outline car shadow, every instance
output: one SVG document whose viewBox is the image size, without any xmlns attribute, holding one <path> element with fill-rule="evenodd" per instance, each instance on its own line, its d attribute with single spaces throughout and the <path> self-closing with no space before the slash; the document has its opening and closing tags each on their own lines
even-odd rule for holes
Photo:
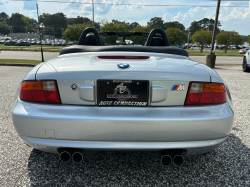
<svg viewBox="0 0 250 187">
<path fill-rule="evenodd" d="M 119 186 L 176 186 L 192 185 L 213 186 L 225 186 L 232 185 L 232 186 L 249 184 L 250 172 L 250 150 L 239 138 L 232 134 L 230 134 L 229 138 L 222 143 L 215 151 L 206 154 L 186 157 L 184 165 L 179 167 L 173 165 L 165 166 L 161 164 L 159 159 L 152 158 L 143 152 L 122 152 L 106 151 L 97 153 L 84 161 L 78 164 L 72 162 L 68 163 L 64 163 L 59 160 L 57 155 L 43 152 L 33 149 L 30 155 L 28 166 L 28 171 L 31 183 L 31 186 Z"/>
</svg>

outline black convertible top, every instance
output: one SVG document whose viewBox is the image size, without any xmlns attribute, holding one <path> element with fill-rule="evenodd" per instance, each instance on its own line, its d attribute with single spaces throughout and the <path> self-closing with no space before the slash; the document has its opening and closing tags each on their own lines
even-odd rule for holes
<svg viewBox="0 0 250 187">
<path fill-rule="evenodd" d="M 98 33 L 98 31 L 94 28 L 86 28 L 82 33 L 80 38 L 78 44 L 73 46 L 64 48 L 60 51 L 60 55 L 71 53 L 88 52 L 116 51 L 137 52 L 143 52 L 162 53 L 180 55 L 185 56 L 189 56 L 187 51 L 179 48 L 173 47 L 170 46 L 168 38 L 165 32 L 161 29 L 153 29 L 150 33 L 142 32 L 102 32 Z M 147 40 L 144 46 L 122 45 L 124 46 L 118 45 L 116 45 L 106 46 L 101 36 L 107 36 L 107 35 L 130 36 L 134 35 L 139 36 L 147 36 L 148 34 Z M 94 34 L 89 34 L 89 33 L 93 33 Z"/>
<path fill-rule="evenodd" d="M 133 52 L 141 52 L 162 53 L 171 54 L 180 55 L 188 57 L 189 56 L 187 51 L 179 48 L 168 46 L 128 46 L 124 45 L 114 46 L 89 46 L 79 45 L 76 45 L 72 46 L 64 48 L 60 51 L 60 55 L 71 53 L 88 52 L 96 52 L 111 51 L 118 52 L 116 51 Z"/>
</svg>

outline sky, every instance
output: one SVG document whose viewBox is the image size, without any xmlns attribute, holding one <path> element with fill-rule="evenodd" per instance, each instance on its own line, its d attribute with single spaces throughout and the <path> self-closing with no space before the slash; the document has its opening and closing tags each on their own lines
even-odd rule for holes
<svg viewBox="0 0 250 187">
<path fill-rule="evenodd" d="M 191 24 L 191 22 L 200 20 L 204 18 L 215 18 L 217 0 L 211 0 L 153 0 L 94 0 L 95 3 L 105 3 L 103 4 L 95 4 L 95 20 L 100 22 L 105 19 L 109 21 L 116 19 L 120 21 L 133 22 L 137 22 L 141 25 L 146 25 L 149 20 L 153 17 L 161 17 L 165 22 L 174 21 L 178 21 L 184 25 L 187 29 Z M 93 0 L 53 0 L 53 2 L 43 2 L 46 1 L 52 1 L 50 0 L 24 1 L 0 0 L 0 12 L 6 12 L 10 17 L 12 13 L 19 13 L 32 18 L 37 19 L 36 10 L 36 5 L 38 2 L 39 8 L 39 14 L 46 13 L 53 14 L 59 12 L 63 12 L 68 17 L 75 17 L 79 16 L 88 17 L 92 20 L 92 4 L 82 4 L 85 3 L 91 3 Z M 239 0 L 237 1 L 230 1 L 222 0 L 221 5 L 219 19 L 222 25 L 221 29 L 228 31 L 234 31 L 238 32 L 242 35 L 250 35 L 250 1 Z M 159 6 L 137 6 L 140 5 L 161 5 Z M 245 6 L 243 7 L 222 7 L 224 6 Z M 120 5 L 122 4 L 130 4 L 128 5 Z M 211 7 L 203 7 L 205 6 L 213 6 Z M 109 4 L 116 4 L 114 5 L 107 5 Z M 164 6 L 166 5 L 173 5 L 171 6 Z M 81 2 L 81 4 L 75 2 Z M 54 1 L 61 1 L 57 2 Z M 186 6 L 191 5 L 193 6 Z"/>
</svg>

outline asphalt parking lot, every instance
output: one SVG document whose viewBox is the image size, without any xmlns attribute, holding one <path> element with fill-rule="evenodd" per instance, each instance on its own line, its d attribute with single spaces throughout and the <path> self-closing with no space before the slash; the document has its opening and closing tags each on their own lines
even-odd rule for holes
<svg viewBox="0 0 250 187">
<path fill-rule="evenodd" d="M 228 85 L 231 92 L 234 106 L 235 116 L 234 126 L 228 139 L 218 148 L 213 152 L 202 155 L 186 157 L 186 161 L 182 167 L 177 167 L 173 165 L 167 166 L 161 165 L 159 160 L 149 157 L 143 152 L 100 152 L 80 164 L 68 163 L 63 163 L 59 160 L 57 155 L 41 152 L 26 146 L 18 136 L 12 124 L 11 113 L 12 101 L 14 97 L 16 89 L 19 83 L 25 75 L 31 68 L 27 67 L 18 67 L 2 66 L 0 69 L 0 139 L 0 186 L 250 186 L 250 130 L 249 126 L 250 106 L 250 73 L 243 73 L 240 66 L 221 66 L 215 69 Z"/>
</svg>

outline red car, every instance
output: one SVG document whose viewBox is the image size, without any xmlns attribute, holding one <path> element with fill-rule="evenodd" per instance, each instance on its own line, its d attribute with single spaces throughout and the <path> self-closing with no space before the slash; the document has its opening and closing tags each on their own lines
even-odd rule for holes
<svg viewBox="0 0 250 187">
<path fill-rule="evenodd" d="M 220 46 L 219 49 L 225 49 L 225 46 Z M 228 47 L 227 45 L 227 49 L 230 49 L 229 45 Z"/>
</svg>

